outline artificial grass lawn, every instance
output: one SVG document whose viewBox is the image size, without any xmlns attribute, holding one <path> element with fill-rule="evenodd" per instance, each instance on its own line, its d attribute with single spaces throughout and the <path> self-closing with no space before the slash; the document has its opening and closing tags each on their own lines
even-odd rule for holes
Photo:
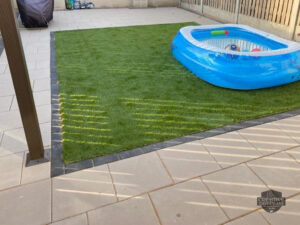
<svg viewBox="0 0 300 225">
<path fill-rule="evenodd" d="M 196 77 L 173 58 L 170 49 L 171 42 L 179 28 L 188 24 L 169 24 L 167 25 L 156 25 L 56 32 L 55 36 L 56 42 L 57 65 L 60 93 L 63 133 L 64 160 L 66 164 L 73 162 L 126 150 L 156 142 L 233 123 L 293 109 L 300 107 L 300 82 L 274 88 L 251 91 L 237 91 L 215 87 Z"/>
</svg>

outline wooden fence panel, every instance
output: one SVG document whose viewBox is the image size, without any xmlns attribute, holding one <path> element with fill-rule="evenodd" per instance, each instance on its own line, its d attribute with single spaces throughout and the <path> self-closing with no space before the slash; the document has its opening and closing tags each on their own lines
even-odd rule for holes
<svg viewBox="0 0 300 225">
<path fill-rule="evenodd" d="M 222 22 L 237 23 L 235 22 L 248 25 L 276 34 L 285 38 L 299 40 L 300 36 L 294 35 L 295 31 L 299 33 L 300 19 L 298 19 L 299 4 L 300 0 L 201 0 L 181 0 L 181 5 L 183 8 L 190 9 Z M 204 5 L 200 5 L 202 1 Z"/>
<path fill-rule="evenodd" d="M 294 39 L 297 41 L 300 41 L 300 10 L 299 8 L 298 16 L 297 25 L 295 29 Z"/>
</svg>

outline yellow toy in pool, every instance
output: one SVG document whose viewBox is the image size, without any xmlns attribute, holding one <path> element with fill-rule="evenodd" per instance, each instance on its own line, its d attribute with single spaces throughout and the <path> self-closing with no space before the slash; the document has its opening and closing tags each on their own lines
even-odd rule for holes
<svg viewBox="0 0 300 225">
<path fill-rule="evenodd" d="M 240 52 L 238 51 L 240 51 L 240 47 L 238 45 L 234 44 L 231 44 L 227 45 L 225 49 L 229 51 L 229 50 L 234 51 Z"/>
</svg>

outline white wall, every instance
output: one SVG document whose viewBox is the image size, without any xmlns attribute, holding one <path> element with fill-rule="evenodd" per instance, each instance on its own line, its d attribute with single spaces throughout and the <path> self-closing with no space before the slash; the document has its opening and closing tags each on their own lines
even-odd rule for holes
<svg viewBox="0 0 300 225">
<path fill-rule="evenodd" d="M 133 7 L 134 8 L 153 7 L 174 6 L 179 6 L 179 0 L 92 0 L 90 1 L 94 2 L 96 8 L 129 8 Z M 55 10 L 60 10 L 65 9 L 65 0 L 54 0 L 55 8 Z M 90 0 L 85 0 L 88 1 Z"/>
<path fill-rule="evenodd" d="M 135 8 L 154 7 L 168 7 L 175 6 L 175 7 L 179 6 L 180 0 L 86 0 L 87 2 L 90 1 L 94 2 L 96 8 Z M 64 10 L 65 8 L 65 0 L 54 0 L 54 6 L 55 10 Z M 16 9 L 17 7 L 16 0 L 12 0 L 15 6 Z"/>
<path fill-rule="evenodd" d="M 65 9 L 65 0 L 54 0 L 54 6 L 55 10 L 58 10 Z"/>
<path fill-rule="evenodd" d="M 162 7 L 173 6 L 177 6 L 175 7 L 179 6 L 180 0 L 148 0 L 148 6 L 151 7 Z"/>
</svg>

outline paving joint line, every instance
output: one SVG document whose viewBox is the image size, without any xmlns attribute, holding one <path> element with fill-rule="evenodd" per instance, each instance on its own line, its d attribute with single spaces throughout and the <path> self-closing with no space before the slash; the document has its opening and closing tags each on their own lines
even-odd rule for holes
<svg viewBox="0 0 300 225">
<path fill-rule="evenodd" d="M 4 155 L 0 155 L 0 159 L 6 157 L 13 155 L 24 153 L 28 153 L 30 151 L 26 150 L 22 150 L 18 152 L 12 152 Z"/>
<path fill-rule="evenodd" d="M 271 190 L 271 189 L 267 183 L 255 172 L 253 168 L 246 163 L 245 162 L 245 166 L 259 179 L 267 188 Z"/>
<path fill-rule="evenodd" d="M 299 162 L 297 158 L 295 158 L 291 153 L 287 152 L 291 150 L 290 148 L 289 150 L 285 150 L 286 152 L 285 153 L 290 157 L 296 161 L 296 163 L 300 164 L 300 160 Z M 296 148 L 297 148 L 297 147 L 296 146 Z"/>
<path fill-rule="evenodd" d="M 257 208 L 255 209 L 245 213 L 233 218 L 228 220 L 223 223 L 220 224 L 222 225 L 226 225 L 227 223 L 235 221 L 239 219 L 247 216 L 251 214 L 261 210 L 261 208 Z"/>
<path fill-rule="evenodd" d="M 281 126 L 275 123 L 273 125 L 283 132 L 283 133 L 289 137 L 297 143 L 299 143 L 300 145 L 300 142 L 296 140 L 296 139 L 283 129 L 282 130 Z"/>
<path fill-rule="evenodd" d="M 223 165 L 222 167 L 221 165 L 216 159 L 215 157 L 208 149 L 205 145 L 201 143 L 201 145 L 208 153 L 215 161 L 220 168 L 220 169 L 224 169 Z"/>
<path fill-rule="evenodd" d="M 118 199 L 117 191 L 114 180 L 112 174 L 109 164 L 106 164 L 109 172 L 113 187 L 115 196 L 117 201 L 118 203 L 119 201 L 119 197 Z"/>
<path fill-rule="evenodd" d="M 85 212 L 86 217 L 87 221 L 87 225 L 89 225 L 90 224 L 89 217 L 87 212 Z"/>
<path fill-rule="evenodd" d="M 237 130 L 237 134 L 243 139 L 251 146 L 255 149 L 258 154 L 260 155 L 263 153 L 261 152 L 260 151 L 253 143 L 248 140 L 248 138 L 242 135 L 239 130 Z"/>
<path fill-rule="evenodd" d="M 271 224 L 267 219 L 261 212 L 261 209 L 260 211 L 259 209 L 258 214 L 261 215 L 268 225 L 272 225 Z"/>
<path fill-rule="evenodd" d="M 12 95 L 11 103 L 10 104 L 8 112 L 11 111 L 12 111 L 12 106 L 14 101 L 14 97 L 15 98 L 17 97 L 14 95 Z"/>
<path fill-rule="evenodd" d="M 50 178 L 45 178 L 35 181 L 26 183 L 19 185 L 20 184 L 12 186 L 1 189 L 0 192 L 7 191 L 11 189 L 17 188 L 25 185 L 35 184 L 36 183 L 48 180 L 48 179 L 52 179 Z"/>
<path fill-rule="evenodd" d="M 155 151 L 155 152 L 159 159 L 162 165 L 166 171 L 172 182 L 173 183 L 175 184 L 175 181 L 172 176 L 170 172 L 166 166 L 163 160 L 159 154 L 158 151 Z"/>
<path fill-rule="evenodd" d="M 163 225 L 160 217 L 157 210 L 151 197 L 149 193 L 147 193 L 147 195 L 150 201 L 150 203 L 152 207 L 157 218 L 160 225 Z"/>
<path fill-rule="evenodd" d="M 218 206 L 227 218 L 230 219 L 229 215 L 227 213 L 223 208 L 220 203 L 215 196 L 208 186 L 203 180 L 202 177 L 199 177 L 199 178 L 202 183 L 206 188 L 209 193 L 213 199 L 214 199 Z"/>
<path fill-rule="evenodd" d="M 27 153 L 23 152 L 22 165 L 20 179 L 20 185 L 22 185 L 22 181 L 24 169 L 26 162 L 26 154 Z"/>
</svg>

